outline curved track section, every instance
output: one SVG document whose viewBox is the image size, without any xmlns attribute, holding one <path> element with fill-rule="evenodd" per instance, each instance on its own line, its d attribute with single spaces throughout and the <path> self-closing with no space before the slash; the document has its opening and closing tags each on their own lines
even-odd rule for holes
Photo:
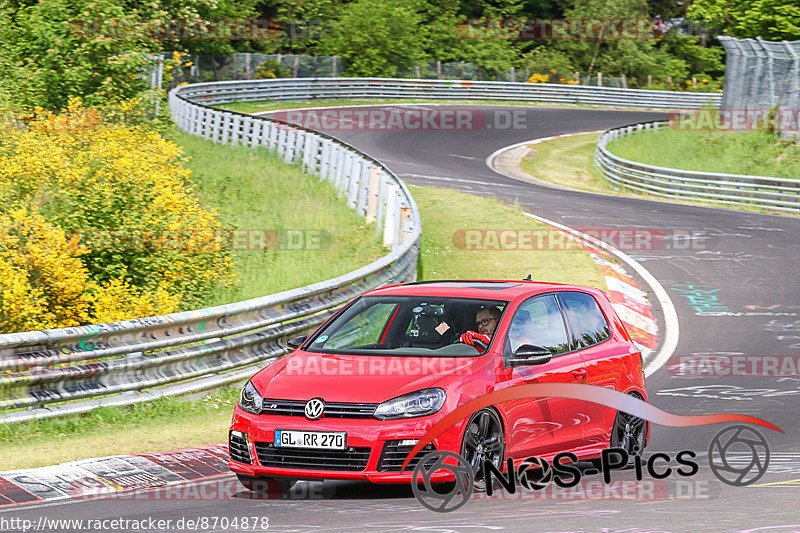
<svg viewBox="0 0 800 533">
<path fill-rule="evenodd" d="M 252 501 L 244 491 L 213 501 L 174 500 L 73 502 L 51 510 L 32 507 L 1 513 L 0 517 L 52 515 L 75 517 L 109 516 L 177 518 L 204 515 L 233 517 L 268 516 L 271 531 L 622 531 L 797 531 L 800 482 L 800 423 L 794 414 L 800 405 L 800 375 L 784 366 L 800 353 L 800 283 L 796 267 L 800 251 L 800 219 L 568 191 L 512 179 L 486 168 L 484 159 L 499 148 L 531 139 L 581 131 L 598 130 L 663 117 L 659 113 L 572 109 L 471 107 L 489 113 L 525 110 L 526 128 L 500 130 L 438 131 L 340 131 L 331 133 L 378 159 L 411 185 L 449 187 L 476 194 L 519 200 L 527 211 L 572 228 L 640 229 L 692 235 L 691 241 L 667 238 L 658 249 L 626 251 L 660 282 L 676 306 L 681 336 L 671 360 L 647 380 L 651 403 L 675 414 L 740 413 L 765 418 L 785 431 L 765 433 L 772 451 L 770 468 L 754 487 L 733 487 L 721 484 L 710 471 L 705 456 L 718 426 L 682 429 L 653 426 L 648 453 L 692 450 L 698 454 L 701 469 L 695 477 L 651 480 L 650 491 L 624 494 L 621 486 L 577 493 L 524 493 L 501 498 L 477 499 L 451 515 L 428 512 L 412 497 L 409 487 L 379 487 L 348 483 L 299 483 L 300 493 L 281 501 Z M 672 364 L 679 357 L 723 356 L 742 363 L 732 367 L 739 374 L 762 369 L 763 356 L 775 356 L 783 376 L 710 375 L 708 365 L 700 375 L 680 375 Z M 745 459 L 736 449 L 737 465 Z"/>
</svg>

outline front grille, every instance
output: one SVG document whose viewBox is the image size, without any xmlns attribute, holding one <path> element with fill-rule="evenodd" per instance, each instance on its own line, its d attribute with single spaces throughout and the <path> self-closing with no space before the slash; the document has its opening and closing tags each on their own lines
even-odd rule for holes
<svg viewBox="0 0 800 533">
<path fill-rule="evenodd" d="M 232 431 L 229 436 L 229 455 L 232 460 L 235 461 L 246 464 L 252 464 L 252 461 L 249 446 L 246 438 L 239 435 L 235 435 Z"/>
<path fill-rule="evenodd" d="M 364 419 L 371 418 L 378 404 L 364 403 L 354 403 L 332 402 L 324 405 L 323 417 L 332 418 L 353 418 Z M 303 400 L 264 399 L 262 403 L 262 409 L 260 414 L 292 416 L 305 416 L 304 410 L 307 401 Z"/>
<path fill-rule="evenodd" d="M 371 447 L 349 447 L 344 450 L 326 450 L 276 447 L 271 443 L 264 443 L 256 442 L 255 447 L 259 463 L 265 467 L 344 471 L 362 471 L 366 469 L 371 451 Z"/>
<path fill-rule="evenodd" d="M 376 470 L 384 472 L 399 472 L 407 456 L 412 449 L 414 445 L 400 445 L 401 440 L 393 440 L 385 442 Z M 406 471 L 411 472 L 420 460 L 427 454 L 436 449 L 430 442 L 413 457 L 406 468 Z"/>
</svg>

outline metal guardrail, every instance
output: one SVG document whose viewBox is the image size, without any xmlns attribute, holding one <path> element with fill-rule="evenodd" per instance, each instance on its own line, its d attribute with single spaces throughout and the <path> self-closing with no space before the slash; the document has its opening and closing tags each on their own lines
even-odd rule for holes
<svg viewBox="0 0 800 533">
<path fill-rule="evenodd" d="M 335 309 L 368 289 L 416 279 L 421 223 L 418 210 L 406 186 L 383 164 L 333 137 L 272 120 L 213 109 L 196 102 L 198 93 L 213 95 L 215 85 L 229 98 L 228 88 L 219 84 L 202 84 L 202 90 L 192 84 L 176 88 L 168 95 L 173 118 L 181 129 L 218 143 L 268 147 L 289 163 L 300 163 L 305 170 L 331 182 L 346 199 L 348 205 L 382 232 L 384 245 L 391 248 L 392 252 L 362 268 L 330 280 L 242 302 L 167 315 L 86 326 L 0 335 L 0 422 L 14 422 L 87 411 L 102 405 L 125 405 L 158 397 L 202 390 L 244 379 L 255 372 L 257 363 L 268 362 L 286 352 L 285 343 L 289 338 L 309 332 L 332 314 Z"/>
<path fill-rule="evenodd" d="M 607 144 L 622 137 L 645 131 L 654 131 L 668 126 L 667 122 L 649 122 L 609 129 L 600 135 L 596 148 L 594 166 L 612 184 L 636 191 L 661 196 L 741 205 L 748 204 L 755 206 L 795 212 L 800 209 L 800 179 L 795 179 L 682 170 L 639 163 L 616 156 L 608 150 Z"/>
<path fill-rule="evenodd" d="M 214 105 L 242 101 L 257 101 L 261 100 L 286 101 L 345 98 L 350 99 L 408 98 L 413 99 L 514 101 L 589 106 L 603 106 L 650 109 L 694 109 L 708 107 L 719 108 L 722 95 L 718 93 L 697 93 L 599 87 L 559 84 L 549 84 L 482 81 L 391 79 L 387 78 L 285 78 L 279 79 L 217 82 L 193 84 L 182 93 L 191 100 Z"/>
</svg>

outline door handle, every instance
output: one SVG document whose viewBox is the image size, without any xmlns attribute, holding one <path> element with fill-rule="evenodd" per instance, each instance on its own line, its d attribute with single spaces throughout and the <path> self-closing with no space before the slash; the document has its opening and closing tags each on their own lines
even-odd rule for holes
<svg viewBox="0 0 800 533">
<path fill-rule="evenodd" d="M 572 374 L 575 379 L 579 381 L 583 381 L 586 377 L 586 370 L 584 369 L 577 369 L 572 371 Z"/>
</svg>

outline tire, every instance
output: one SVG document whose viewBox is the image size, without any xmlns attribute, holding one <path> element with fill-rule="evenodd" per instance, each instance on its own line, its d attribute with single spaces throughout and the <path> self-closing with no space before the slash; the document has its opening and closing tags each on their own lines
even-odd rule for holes
<svg viewBox="0 0 800 533">
<path fill-rule="evenodd" d="M 467 423 L 462 441 L 461 456 L 472 466 L 475 480 L 475 490 L 481 491 L 485 490 L 485 481 L 483 477 L 483 466 L 484 460 L 489 459 L 501 471 L 505 455 L 505 443 L 502 423 L 498 414 L 492 409 L 483 409 L 472 415 Z"/>
<path fill-rule="evenodd" d="M 283 494 L 288 493 L 298 480 L 287 478 L 261 477 L 255 477 L 237 474 L 238 481 L 247 489 L 255 493 L 277 498 Z"/>
<path fill-rule="evenodd" d="M 627 451 L 632 464 L 633 457 L 642 455 L 647 442 L 646 442 L 648 431 L 648 421 L 623 412 L 617 412 L 611 434 L 610 446 L 614 448 L 622 448 Z M 631 396 L 641 399 L 637 394 L 631 394 Z"/>
</svg>

